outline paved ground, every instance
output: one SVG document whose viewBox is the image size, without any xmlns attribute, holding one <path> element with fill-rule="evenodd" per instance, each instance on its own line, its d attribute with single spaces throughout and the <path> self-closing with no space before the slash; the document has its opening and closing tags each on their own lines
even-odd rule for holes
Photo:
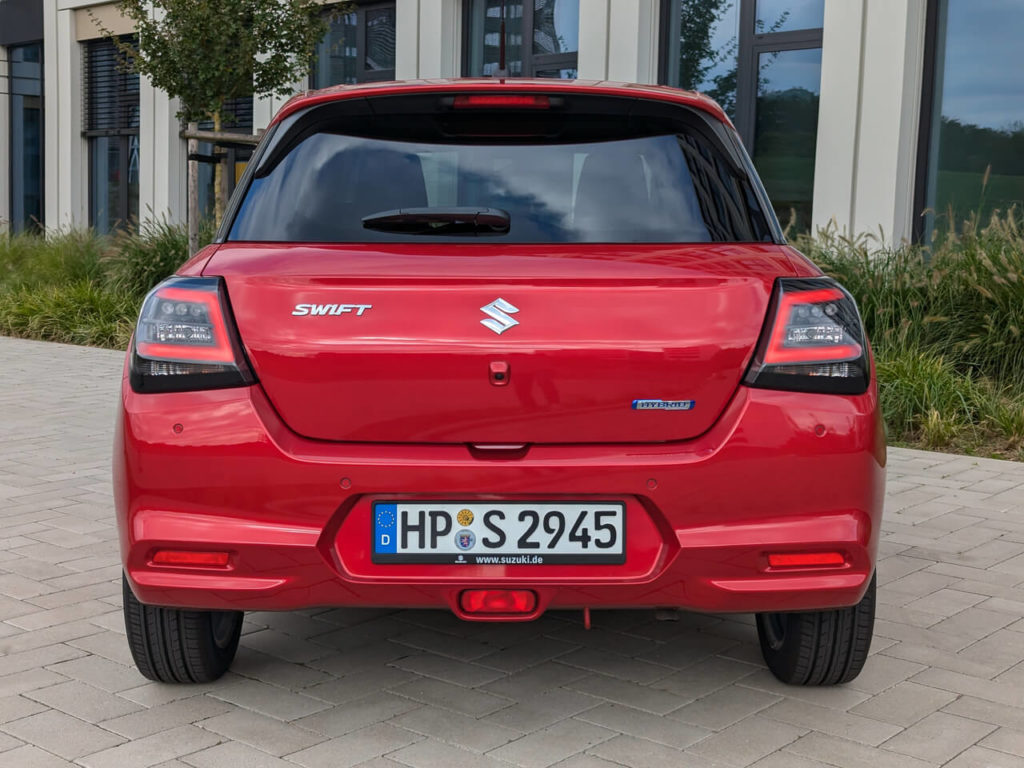
<svg viewBox="0 0 1024 768">
<path fill-rule="evenodd" d="M 960 768 L 1024 766 L 1024 465 L 903 450 L 891 451 L 886 529 L 880 566 L 880 606 L 872 657 L 855 683 L 834 689 L 793 689 L 777 684 L 761 664 L 752 620 L 687 614 L 675 622 L 658 622 L 651 612 L 597 612 L 593 631 L 584 631 L 575 615 L 550 615 L 531 625 L 461 624 L 446 613 L 323 610 L 294 614 L 250 614 L 233 673 L 212 686 L 184 687 L 149 684 L 131 666 L 120 614 L 119 578 L 108 475 L 108 457 L 121 354 L 0 338 L 0 762 L 0 768 L 176 766 L 439 768 L 503 766 L 579 768 L 602 766 L 915 767 L 946 764 Z"/>
</svg>

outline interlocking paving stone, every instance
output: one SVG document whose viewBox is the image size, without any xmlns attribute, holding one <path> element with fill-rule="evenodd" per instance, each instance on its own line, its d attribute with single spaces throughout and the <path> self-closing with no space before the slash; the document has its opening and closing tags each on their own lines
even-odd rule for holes
<svg viewBox="0 0 1024 768">
<path fill-rule="evenodd" d="M 552 613 L 525 625 L 466 624 L 444 611 L 324 608 L 287 614 L 249 613 L 234 672 L 215 684 L 172 687 L 148 682 L 134 669 L 120 618 L 120 574 L 109 477 L 110 448 L 122 353 L 0 338 L 0 768 L 102 768 L 158 765 L 162 768 L 411 767 L 501 766 L 579 768 L 712 766 L 882 768 L 1006 768 L 1024 764 L 1024 464 L 890 448 L 886 519 L 880 544 L 878 626 L 871 656 L 861 677 L 840 689 L 799 689 L 781 685 L 762 666 L 751 617 L 679 613 L 658 621 L 655 612 L 595 611 L 593 631 L 584 630 L 578 613 Z"/>
<path fill-rule="evenodd" d="M 220 741 L 219 736 L 190 725 L 167 730 L 125 743 L 118 746 L 83 757 L 78 761 L 87 768 L 144 768 L 212 746 Z"/>
<path fill-rule="evenodd" d="M 932 713 L 956 700 L 957 694 L 905 681 L 854 707 L 850 711 L 854 713 L 904 727 L 908 727 Z"/>
<path fill-rule="evenodd" d="M 695 744 L 690 751 L 708 759 L 730 765 L 745 766 L 791 743 L 809 730 L 772 720 L 757 714 L 732 725 Z"/>
<path fill-rule="evenodd" d="M 0 754 L 0 768 L 73 768 L 74 764 L 32 745 L 24 745 Z"/>
<path fill-rule="evenodd" d="M 589 753 L 614 762 L 610 764 L 629 766 L 629 768 L 693 768 L 716 768 L 724 765 L 717 762 L 710 762 L 706 757 L 689 754 L 658 743 L 626 735 L 619 735 L 594 747 Z"/>
<path fill-rule="evenodd" d="M 974 746 L 965 751 L 946 764 L 947 768 L 1024 768 L 1024 760 L 1015 756 L 978 746 Z"/>
<path fill-rule="evenodd" d="M 545 768 L 553 763 L 594 746 L 615 736 L 615 731 L 579 721 L 566 720 L 544 729 L 536 731 L 508 744 L 491 751 L 488 755 L 526 768 Z"/>
<path fill-rule="evenodd" d="M 91 724 L 55 710 L 48 710 L 3 725 L 2 729 L 7 733 L 23 741 L 40 747 L 59 756 L 70 760 L 121 744 L 125 739 Z"/>
<path fill-rule="evenodd" d="M 984 738 L 997 728 L 995 726 L 941 712 L 935 712 L 894 737 L 885 743 L 885 749 L 920 758 L 937 764 L 941 764 L 950 760 L 963 751 Z"/>
<path fill-rule="evenodd" d="M 349 768 L 371 759 L 378 755 L 390 753 L 423 739 L 424 737 L 386 723 L 381 723 L 370 726 L 291 754 L 288 759 L 308 768 Z"/>
</svg>

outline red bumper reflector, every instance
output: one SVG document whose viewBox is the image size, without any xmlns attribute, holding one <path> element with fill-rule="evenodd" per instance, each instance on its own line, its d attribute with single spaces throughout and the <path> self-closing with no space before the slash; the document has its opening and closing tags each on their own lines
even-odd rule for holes
<svg viewBox="0 0 1024 768">
<path fill-rule="evenodd" d="M 528 614 L 535 610 L 537 603 L 536 595 L 531 590 L 495 590 L 467 590 L 461 593 L 460 602 L 462 610 L 469 614 Z"/>
<path fill-rule="evenodd" d="M 221 552 L 175 550 L 159 550 L 153 555 L 152 564 L 167 565 L 211 567 L 226 567 L 229 562 L 229 553 Z"/>
<path fill-rule="evenodd" d="M 813 567 L 840 566 L 845 564 L 845 558 L 841 552 L 819 552 L 813 553 L 768 554 L 769 567 Z"/>
<path fill-rule="evenodd" d="M 550 100 L 548 96 L 544 95 L 514 94 L 496 94 L 492 95 L 474 94 L 463 94 L 454 96 L 453 107 L 457 109 L 474 108 L 507 108 L 530 109 L 550 109 Z"/>
</svg>

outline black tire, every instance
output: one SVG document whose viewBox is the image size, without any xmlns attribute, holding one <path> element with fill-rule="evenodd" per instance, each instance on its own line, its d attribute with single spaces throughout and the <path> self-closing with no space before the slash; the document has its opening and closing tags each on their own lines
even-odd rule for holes
<svg viewBox="0 0 1024 768">
<path fill-rule="evenodd" d="M 836 610 L 794 613 L 766 613 L 757 615 L 756 620 L 762 654 L 770 670 L 782 682 L 793 685 L 831 685 L 848 682 L 857 677 L 866 661 L 872 640 L 875 608 L 876 583 L 874 575 L 862 600 L 853 607 Z"/>
<path fill-rule="evenodd" d="M 219 678 L 229 669 L 237 650 L 242 626 L 243 612 L 233 612 L 185 610 L 150 606 L 139 603 L 123 575 L 123 610 L 128 641 L 133 658 L 140 672 L 147 678 L 158 682 L 173 683 L 187 683 L 210 682 Z"/>
</svg>

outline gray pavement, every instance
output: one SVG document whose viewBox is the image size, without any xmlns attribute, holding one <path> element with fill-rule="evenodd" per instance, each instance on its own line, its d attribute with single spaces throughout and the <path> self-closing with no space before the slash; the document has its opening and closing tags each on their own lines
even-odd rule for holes
<svg viewBox="0 0 1024 768">
<path fill-rule="evenodd" d="M 684 614 L 675 622 L 656 621 L 653 612 L 598 612 L 588 633 L 575 614 L 552 614 L 527 625 L 463 624 L 444 612 L 325 609 L 290 614 L 250 613 L 234 670 L 216 684 L 188 687 L 150 684 L 132 667 L 122 628 L 118 558 L 109 479 L 109 452 L 122 354 L 0 337 L 0 768 L 187 766 L 446 768 L 474 767 L 749 766 L 761 768 L 954 766 L 964 768 L 1024 766 L 1024 465 L 908 450 L 891 450 L 885 530 L 879 567 L 880 601 L 873 653 L 859 679 L 831 690 L 789 688 L 776 682 L 761 663 L 752 618 Z"/>
</svg>

